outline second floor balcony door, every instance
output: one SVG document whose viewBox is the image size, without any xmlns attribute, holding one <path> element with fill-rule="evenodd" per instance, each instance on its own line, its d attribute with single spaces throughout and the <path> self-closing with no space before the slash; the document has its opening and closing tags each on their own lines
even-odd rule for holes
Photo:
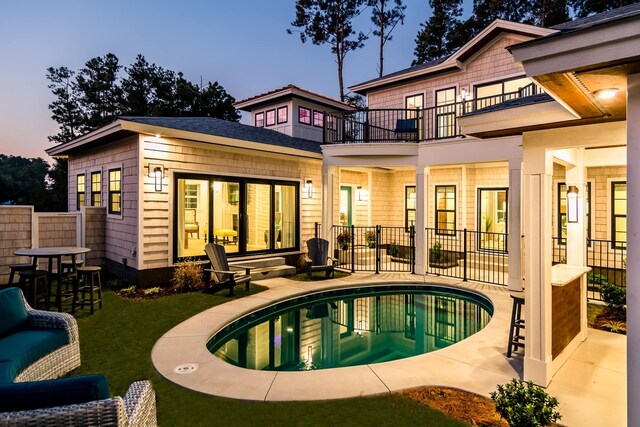
<svg viewBox="0 0 640 427">
<path fill-rule="evenodd" d="M 456 123 L 456 88 L 449 88 L 436 91 L 436 107 L 435 112 L 436 138 L 443 138 L 452 137 L 457 134 Z"/>
</svg>

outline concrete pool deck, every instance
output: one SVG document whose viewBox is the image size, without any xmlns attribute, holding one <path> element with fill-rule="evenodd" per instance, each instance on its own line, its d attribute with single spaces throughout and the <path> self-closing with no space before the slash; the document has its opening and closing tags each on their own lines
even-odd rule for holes
<svg viewBox="0 0 640 427">
<path fill-rule="evenodd" d="M 318 400 L 337 399 L 390 393 L 427 385 L 442 385 L 460 388 L 486 396 L 500 384 L 522 376 L 522 354 L 507 359 L 505 355 L 512 301 L 506 288 L 437 277 L 406 274 L 359 274 L 341 279 L 315 282 L 298 282 L 282 278 L 259 281 L 269 290 L 220 305 L 204 311 L 171 329 L 156 342 L 151 354 L 153 363 L 158 372 L 172 382 L 201 393 L 230 398 L 261 401 Z M 489 298 L 494 306 L 494 314 L 488 325 L 479 332 L 456 344 L 431 353 L 388 362 L 352 367 L 296 372 L 255 371 L 230 365 L 212 355 L 206 348 L 206 343 L 211 336 L 228 323 L 245 314 L 280 300 L 332 288 L 390 283 L 417 282 L 457 286 L 479 292 Z M 559 399 L 563 425 L 584 425 L 617 426 L 626 425 L 626 337 L 590 329 L 588 337 L 555 376 L 547 391 Z"/>
</svg>

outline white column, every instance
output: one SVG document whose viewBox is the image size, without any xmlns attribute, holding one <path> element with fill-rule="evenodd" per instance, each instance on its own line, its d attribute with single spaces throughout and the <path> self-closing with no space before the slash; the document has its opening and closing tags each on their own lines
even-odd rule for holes
<svg viewBox="0 0 640 427">
<path fill-rule="evenodd" d="M 586 214 L 585 209 L 587 174 L 584 165 L 584 148 L 577 148 L 572 150 L 575 156 L 575 166 L 566 169 L 566 187 L 575 186 L 578 188 L 578 223 L 567 223 L 567 235 L 566 250 L 567 256 L 566 265 L 585 266 L 586 226 Z"/>
<path fill-rule="evenodd" d="M 551 277 L 551 197 L 552 165 L 549 155 L 541 148 L 524 151 L 524 205 L 522 210 L 524 222 L 525 280 L 525 310 L 526 338 L 524 364 L 524 378 L 544 387 L 548 385 L 551 379 L 551 364 L 552 360 L 551 343 L 551 310 L 552 300 Z"/>
<path fill-rule="evenodd" d="M 509 160 L 509 186 L 508 209 L 508 238 L 509 268 L 508 289 L 515 291 L 522 291 L 521 248 L 521 204 L 522 162 L 520 158 Z"/>
<path fill-rule="evenodd" d="M 637 215 L 640 211 L 640 74 L 628 75 L 627 84 L 627 212 L 631 213 L 627 218 L 627 365 L 627 401 L 628 415 L 627 422 L 629 426 L 640 425 L 640 370 L 640 222 Z"/>
<path fill-rule="evenodd" d="M 416 274 L 425 274 L 425 267 L 425 194 L 426 189 L 425 182 L 425 169 L 419 166 L 416 169 L 416 204 L 415 239 L 416 248 L 415 251 L 415 270 Z"/>
<path fill-rule="evenodd" d="M 372 198 L 373 180 L 372 171 L 368 171 L 367 174 L 368 181 L 367 186 L 367 191 L 369 196 L 368 199 L 368 215 L 367 226 L 371 226 L 375 224 L 372 224 Z"/>
<path fill-rule="evenodd" d="M 322 168 L 322 214 L 321 218 L 322 222 L 321 227 L 322 236 L 321 237 L 329 240 L 331 245 L 332 239 L 330 239 L 331 227 L 333 222 L 334 212 L 334 187 L 336 167 L 323 165 Z"/>
</svg>

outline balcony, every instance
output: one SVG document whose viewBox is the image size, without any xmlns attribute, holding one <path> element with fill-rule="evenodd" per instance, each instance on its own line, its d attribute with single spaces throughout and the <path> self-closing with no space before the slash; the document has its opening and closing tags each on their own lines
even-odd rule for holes
<svg viewBox="0 0 640 427">
<path fill-rule="evenodd" d="M 431 141 L 462 136 L 458 122 L 458 118 L 464 115 L 511 100 L 530 96 L 542 93 L 541 89 L 532 83 L 516 91 L 488 97 L 461 101 L 444 105 L 420 109 L 369 109 L 340 113 L 326 113 L 324 122 L 323 143 L 329 144 L 386 143 Z"/>
</svg>

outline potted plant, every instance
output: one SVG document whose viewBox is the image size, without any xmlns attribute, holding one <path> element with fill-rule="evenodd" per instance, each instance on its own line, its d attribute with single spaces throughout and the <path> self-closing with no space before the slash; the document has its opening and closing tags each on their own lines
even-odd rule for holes
<svg viewBox="0 0 640 427">
<path fill-rule="evenodd" d="M 375 231 L 371 230 L 370 231 L 366 231 L 364 235 L 365 239 L 366 242 L 369 248 L 375 248 L 376 242 L 376 235 Z"/>
<path fill-rule="evenodd" d="M 351 239 L 351 235 L 348 231 L 344 231 L 339 234 L 338 235 L 336 240 L 337 240 L 338 247 L 342 250 L 348 250 Z"/>
<path fill-rule="evenodd" d="M 398 257 L 400 250 L 399 244 L 395 241 L 391 243 L 388 248 L 388 252 L 391 257 Z"/>
</svg>

